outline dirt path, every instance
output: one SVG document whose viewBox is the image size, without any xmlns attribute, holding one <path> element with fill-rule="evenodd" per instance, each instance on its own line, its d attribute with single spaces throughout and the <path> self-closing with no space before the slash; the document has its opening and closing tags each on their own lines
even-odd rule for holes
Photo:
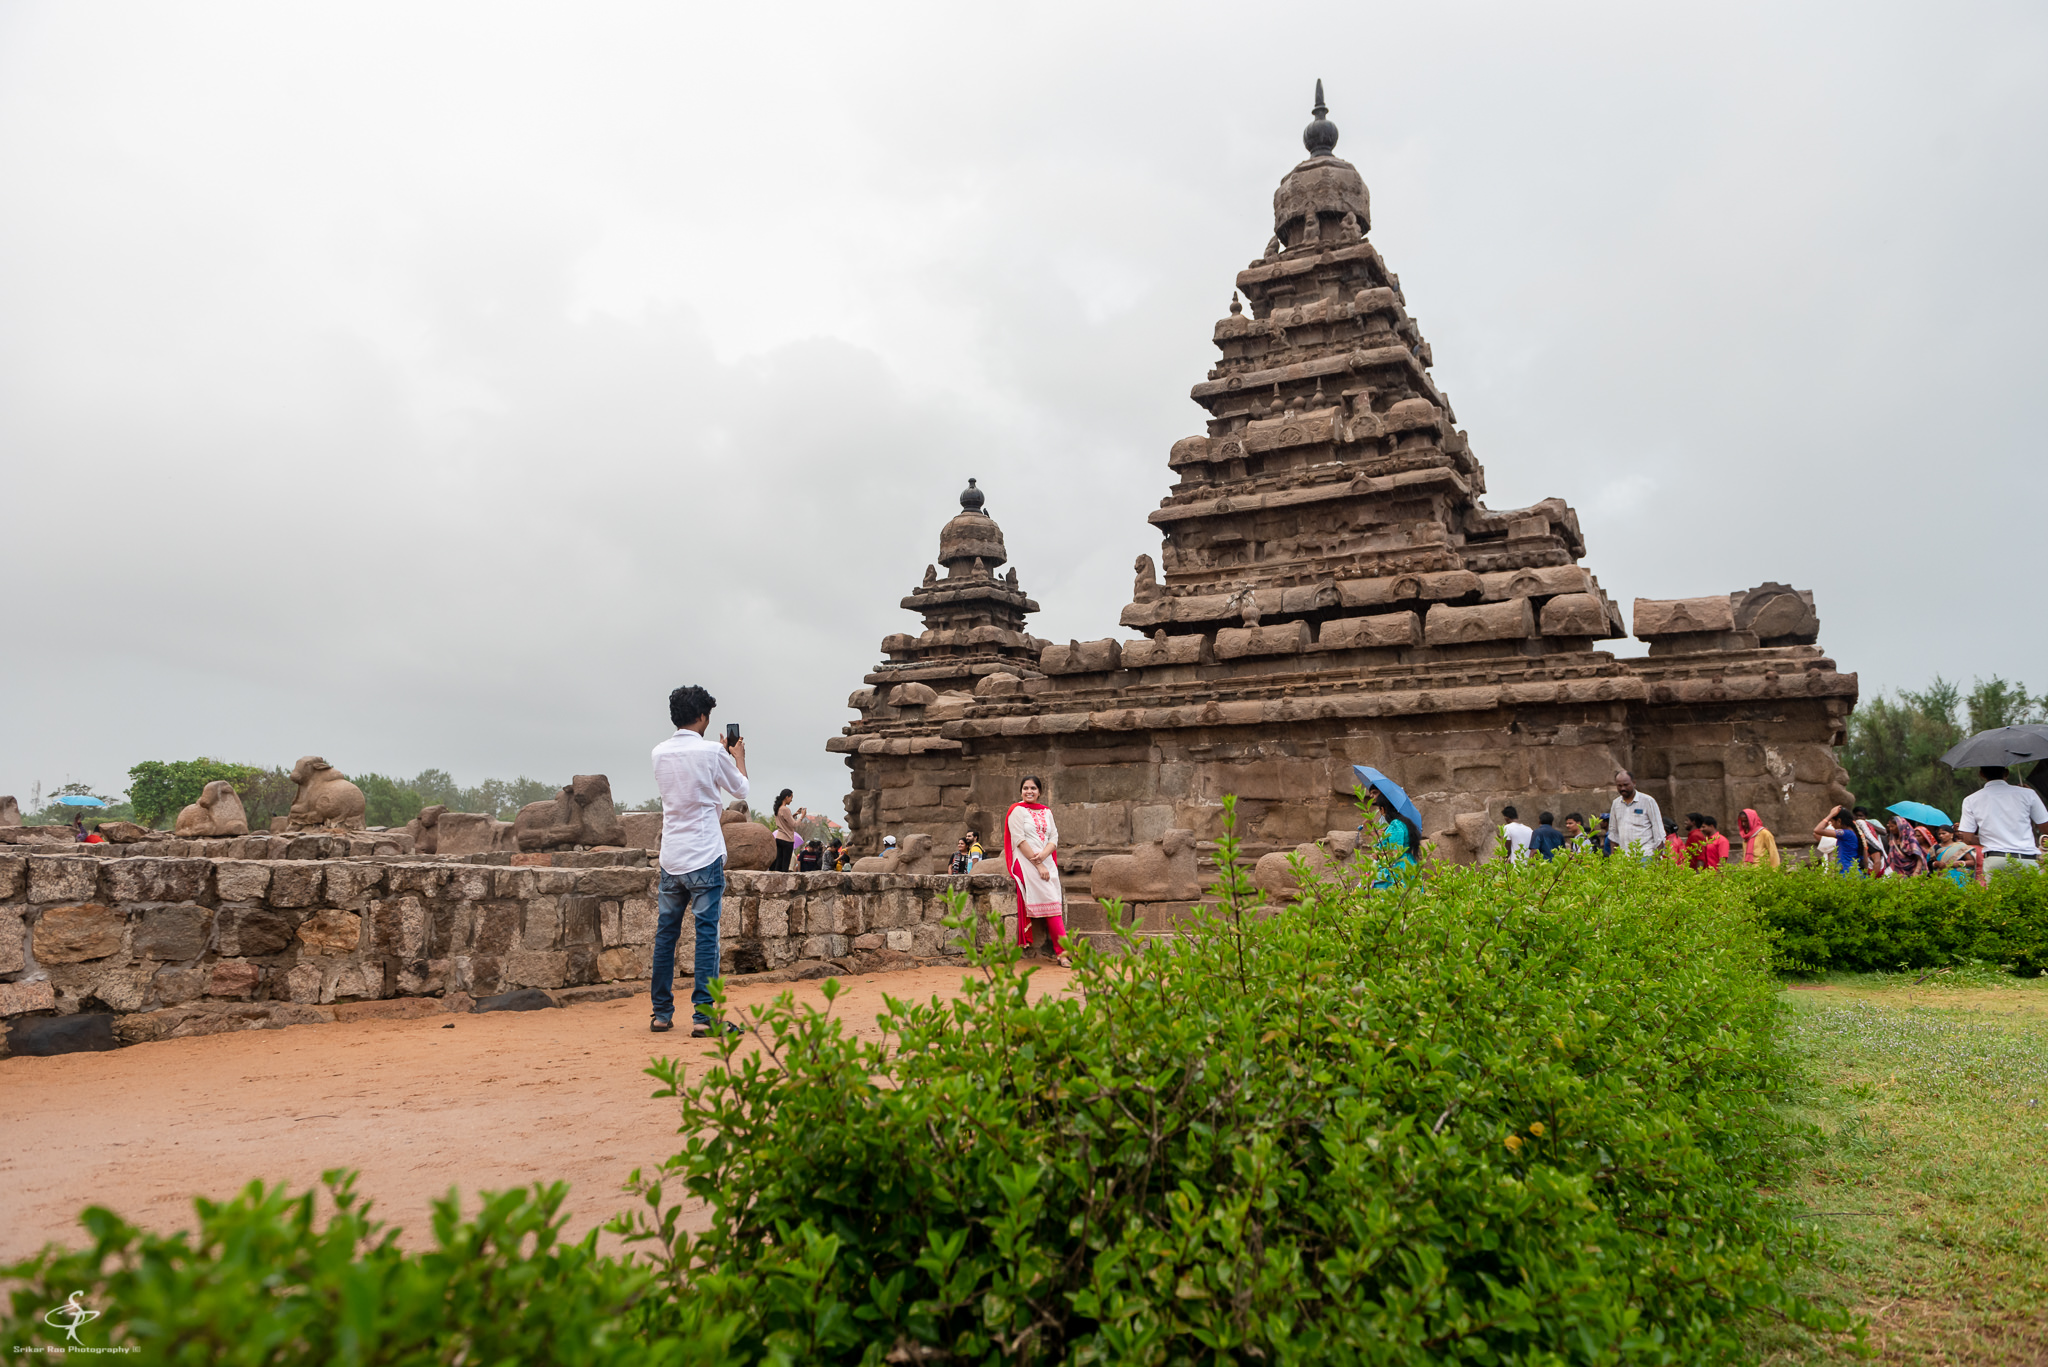
<svg viewBox="0 0 2048 1367">
<path fill-rule="evenodd" d="M 142 1044 L 114 1052 L 0 1059 L 0 1263 L 24 1256 L 50 1241 L 82 1243 L 75 1216 L 87 1204 L 104 1204 L 148 1228 L 190 1228 L 192 1196 L 228 1197 L 253 1178 L 287 1182 L 294 1191 L 317 1184 L 322 1169 L 352 1166 L 382 1218 L 406 1227 L 411 1247 L 428 1241 L 428 1202 L 455 1186 L 466 1195 L 548 1179 L 570 1182 L 571 1235 L 578 1235 L 629 1204 L 619 1188 L 634 1166 L 654 1167 L 676 1148 L 676 1103 L 649 1097 L 657 1084 L 641 1071 L 656 1053 L 692 1059 L 710 1055 L 709 1041 L 648 1033 L 645 996 L 563 1009 L 317 1025 Z M 872 1038 L 885 993 L 900 999 L 956 995 L 965 969 L 932 968 L 846 979 L 834 1011 L 858 1033 Z M 819 982 L 737 985 L 730 997 L 739 1008 L 766 1002 L 783 991 L 822 1005 Z M 1047 966 L 1035 982 L 1056 991 L 1067 973 Z"/>
</svg>

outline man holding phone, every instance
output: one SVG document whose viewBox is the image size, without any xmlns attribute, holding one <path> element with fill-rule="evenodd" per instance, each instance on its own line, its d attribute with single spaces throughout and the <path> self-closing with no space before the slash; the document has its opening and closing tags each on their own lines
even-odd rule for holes
<svg viewBox="0 0 2048 1367">
<path fill-rule="evenodd" d="M 693 1036 L 710 1036 L 711 979 L 718 977 L 725 849 L 720 824 L 723 792 L 739 799 L 748 796 L 745 749 L 737 724 L 726 726 L 724 744 L 705 738 L 716 700 L 701 686 L 675 688 L 668 698 L 674 734 L 652 750 L 653 767 L 663 809 L 658 918 L 651 969 L 651 1032 L 665 1032 L 673 1028 L 673 984 L 675 952 L 686 908 L 694 919 Z M 727 1023 L 725 1033 L 737 1033 L 737 1027 Z"/>
</svg>

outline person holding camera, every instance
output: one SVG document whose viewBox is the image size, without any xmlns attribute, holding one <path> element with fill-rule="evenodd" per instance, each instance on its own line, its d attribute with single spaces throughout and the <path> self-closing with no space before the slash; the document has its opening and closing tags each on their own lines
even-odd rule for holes
<svg viewBox="0 0 2048 1367">
<path fill-rule="evenodd" d="M 710 981 L 718 976 L 725 848 L 721 829 L 722 792 L 743 800 L 748 794 L 745 745 L 736 725 L 728 726 L 722 743 L 705 738 L 715 700 L 702 686 L 677 687 L 669 696 L 670 717 L 677 731 L 652 750 L 653 767 L 663 809 L 657 925 L 651 969 L 651 1032 L 670 1031 L 674 1013 L 673 981 L 675 953 L 686 909 L 694 919 L 693 1037 L 712 1035 Z M 737 1027 L 727 1022 L 724 1033 L 738 1033 Z"/>
</svg>

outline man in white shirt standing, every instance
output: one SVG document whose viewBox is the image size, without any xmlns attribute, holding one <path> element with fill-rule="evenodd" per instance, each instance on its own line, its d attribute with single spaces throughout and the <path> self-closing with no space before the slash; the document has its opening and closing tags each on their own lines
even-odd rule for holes
<svg viewBox="0 0 2048 1367">
<path fill-rule="evenodd" d="M 1985 783 L 1963 800 L 1957 831 L 1961 840 L 1984 849 L 1984 866 L 1987 872 L 2009 866 L 2037 871 L 2039 865 L 2038 835 L 2048 828 L 2048 806 L 2034 788 L 2012 786 L 2005 767 L 1982 767 L 1979 772 Z"/>
<path fill-rule="evenodd" d="M 735 734 L 724 743 L 705 738 L 715 700 L 704 688 L 695 685 L 674 689 L 668 701 L 675 733 L 652 750 L 653 769 L 663 808 L 658 913 L 651 969 L 651 1031 L 664 1033 L 672 1028 L 674 1011 L 673 982 L 675 953 L 686 908 L 694 919 L 693 1037 L 712 1035 L 710 983 L 718 976 L 725 850 L 720 825 L 724 793 L 740 799 L 749 795 L 744 741 Z M 727 1022 L 725 1033 L 737 1033 L 737 1027 Z"/>
<path fill-rule="evenodd" d="M 1615 852 L 1625 852 L 1640 858 L 1652 858 L 1665 842 L 1664 820 L 1656 800 L 1648 794 L 1637 791 L 1629 771 L 1616 771 L 1614 781 L 1618 795 L 1611 806 L 1607 835 Z"/>
<path fill-rule="evenodd" d="M 1519 821 L 1517 809 L 1511 805 L 1501 809 L 1504 820 L 1502 834 L 1507 844 L 1507 852 L 1510 862 L 1523 862 L 1529 858 L 1531 842 L 1534 834 L 1532 828 Z"/>
</svg>

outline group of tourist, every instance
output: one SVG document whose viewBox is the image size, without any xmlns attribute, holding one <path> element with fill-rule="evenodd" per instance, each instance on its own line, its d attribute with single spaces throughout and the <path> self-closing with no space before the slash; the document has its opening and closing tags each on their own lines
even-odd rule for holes
<svg viewBox="0 0 2048 1367">
<path fill-rule="evenodd" d="M 1963 800 L 1959 820 L 1950 824 L 1941 810 L 1917 803 L 1894 803 L 1889 823 L 1881 823 L 1864 807 L 1835 808 L 1813 829 L 1822 855 L 1844 874 L 1873 877 L 1930 875 L 1951 877 L 1960 882 L 1987 882 L 1990 873 L 2007 867 L 2039 871 L 2048 832 L 2048 803 L 2041 792 L 2048 778 L 2039 765 L 2029 784 L 2014 785 L 2005 767 L 1989 766 L 1979 769 L 1982 786 Z"/>
<path fill-rule="evenodd" d="M 2048 783 L 2048 772 L 2026 785 L 2013 785 L 2005 768 L 1980 769 L 1984 785 L 1964 800 L 1959 822 L 1915 820 L 1912 812 L 1941 814 L 1920 804 L 1897 803 L 1887 823 L 1863 807 L 1835 807 L 1813 828 L 1819 856 L 1843 873 L 1876 877 L 1942 874 L 1981 881 L 2000 867 L 2039 868 L 2048 827 L 2048 804 L 2039 788 Z M 1551 811 L 1541 812 L 1536 828 L 1522 822 L 1514 806 L 1502 808 L 1504 857 L 1551 859 L 1561 849 L 1586 848 L 1608 855 L 1622 849 L 1645 856 L 1664 846 L 1682 863 L 1697 869 L 1714 869 L 1726 862 L 1782 867 L 1782 857 L 1775 838 L 1754 809 L 1744 809 L 1737 822 L 1741 856 L 1712 814 L 1688 813 L 1684 832 L 1664 818 L 1654 798 L 1636 789 L 1631 775 L 1621 770 L 1615 777 L 1617 795 L 1605 820 L 1571 812 L 1559 828 Z"/>
</svg>

